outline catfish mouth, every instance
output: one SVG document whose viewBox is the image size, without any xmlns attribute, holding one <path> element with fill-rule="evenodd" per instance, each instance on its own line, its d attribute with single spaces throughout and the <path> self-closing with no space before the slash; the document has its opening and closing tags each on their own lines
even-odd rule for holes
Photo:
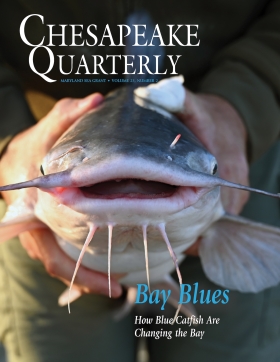
<svg viewBox="0 0 280 362">
<path fill-rule="evenodd" d="M 49 190 L 42 190 L 52 194 L 58 204 L 62 204 L 82 214 L 93 215 L 95 219 L 122 223 L 124 219 L 130 223 L 137 222 L 141 219 L 162 220 L 167 215 L 175 214 L 193 205 L 212 189 L 213 185 L 205 186 L 204 180 L 191 169 L 166 165 L 165 161 L 157 163 L 153 161 L 130 157 L 119 156 L 99 163 L 88 161 L 57 176 Z"/>
<path fill-rule="evenodd" d="M 151 199 L 164 198 L 171 197 L 178 190 L 179 186 L 172 185 L 157 181 L 145 181 L 147 180 L 128 178 L 130 179 L 120 179 L 110 180 L 79 188 L 83 195 L 88 198 L 103 199 L 116 199 L 120 198 L 137 199 Z"/>
</svg>

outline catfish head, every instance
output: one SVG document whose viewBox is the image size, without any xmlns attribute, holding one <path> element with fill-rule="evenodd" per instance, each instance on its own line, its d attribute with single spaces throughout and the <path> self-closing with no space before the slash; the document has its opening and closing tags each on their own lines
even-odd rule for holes
<svg viewBox="0 0 280 362">
<path fill-rule="evenodd" d="M 121 282 L 126 285 L 133 285 L 148 280 L 148 284 L 158 282 L 175 267 L 181 285 L 182 281 L 178 263 L 186 256 L 182 253 L 202 235 L 201 257 L 204 270 L 210 279 L 223 286 L 243 291 L 257 291 L 279 282 L 280 271 L 277 266 L 272 278 L 269 262 L 265 262 L 265 274 L 259 282 L 254 270 L 259 268 L 255 253 L 249 248 L 253 267 L 248 267 L 248 279 L 240 274 L 243 267 L 245 240 L 236 236 L 239 229 L 241 235 L 256 229 L 256 224 L 235 218 L 226 217 L 220 199 L 220 186 L 232 187 L 244 190 L 252 191 L 279 198 L 279 196 L 224 180 L 217 176 L 218 165 L 215 157 L 208 152 L 197 139 L 174 115 L 135 95 L 132 88 L 127 86 L 110 93 L 101 105 L 81 118 L 61 137 L 43 160 L 40 177 L 26 182 L 1 187 L 0 191 L 38 187 L 38 198 L 33 214 L 53 230 L 58 242 L 65 252 L 77 261 L 71 285 L 81 262 L 87 267 L 108 273 L 110 295 L 110 272 L 124 274 Z M 233 227 L 236 240 L 230 238 L 228 249 L 224 251 L 215 239 L 217 235 L 216 225 L 220 222 L 218 230 L 222 229 L 221 220 L 230 224 L 224 224 L 224 228 Z M 278 255 L 280 233 L 278 229 L 264 226 L 265 235 L 270 235 L 272 246 L 266 246 L 270 255 Z M 234 270 L 241 275 L 234 278 Z M 236 251 L 236 245 L 243 246 Z M 258 264 L 264 265 L 262 259 Z"/>
</svg>

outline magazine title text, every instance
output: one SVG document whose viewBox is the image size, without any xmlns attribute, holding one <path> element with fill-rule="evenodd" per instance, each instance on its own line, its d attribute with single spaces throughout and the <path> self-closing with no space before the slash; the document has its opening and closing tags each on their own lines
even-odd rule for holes
<svg viewBox="0 0 280 362">
<path fill-rule="evenodd" d="M 166 24 L 169 36 L 167 41 L 163 39 L 162 32 L 158 24 L 154 25 L 152 36 L 147 35 L 147 28 L 146 24 L 134 24 L 130 26 L 126 24 L 118 24 L 116 29 L 111 29 L 109 23 L 105 26 L 101 36 L 96 35 L 98 29 L 96 24 L 92 24 L 86 27 L 82 24 L 45 24 L 43 15 L 37 14 L 32 14 L 27 16 L 22 21 L 19 30 L 21 39 L 24 43 L 32 48 L 29 55 L 29 64 L 32 71 L 48 82 L 56 82 L 48 74 L 53 70 L 55 65 L 57 64 L 60 74 L 67 75 L 71 74 L 84 75 L 94 75 L 105 74 L 116 75 L 117 62 L 122 62 L 123 75 L 128 75 L 137 74 L 142 75 L 147 73 L 154 75 L 167 74 L 167 69 L 161 71 L 160 67 L 162 54 L 154 54 L 149 56 L 144 54 L 135 55 L 123 54 L 109 54 L 105 56 L 99 55 L 94 51 L 90 58 L 90 64 L 85 54 L 80 55 L 78 61 L 77 66 L 74 70 L 74 59 L 77 55 L 67 53 L 59 55 L 54 53 L 52 48 L 57 46 L 62 47 L 102 47 L 106 46 L 121 47 L 125 47 L 125 38 L 132 35 L 132 47 L 142 47 L 145 54 L 145 47 L 150 47 L 199 46 L 198 31 L 199 26 L 194 24 Z M 29 18 L 38 17 L 42 23 L 42 34 L 47 34 L 48 36 L 43 35 L 39 42 L 35 43 L 26 34 Z M 48 68 L 44 71 L 39 70 L 35 63 L 36 54 L 40 48 L 45 50 L 48 61 Z M 176 68 L 181 55 L 166 55 L 168 61 L 172 70 L 170 74 L 174 75 L 178 74 Z M 185 41 L 182 41 L 182 33 Z M 152 68 L 149 64 L 153 63 Z M 65 70 L 67 64 L 67 72 Z"/>
</svg>

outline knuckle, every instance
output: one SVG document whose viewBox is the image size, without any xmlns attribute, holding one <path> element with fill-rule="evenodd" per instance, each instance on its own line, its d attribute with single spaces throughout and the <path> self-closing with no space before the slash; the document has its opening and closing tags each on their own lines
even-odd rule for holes
<svg viewBox="0 0 280 362">
<path fill-rule="evenodd" d="M 70 98 L 64 98 L 60 100 L 54 105 L 53 112 L 57 114 L 64 114 L 65 110 L 69 108 L 75 101 L 74 99 Z"/>
<path fill-rule="evenodd" d="M 66 97 L 61 99 L 56 103 L 55 107 L 59 108 L 67 106 L 74 101 L 73 100 L 73 99 L 69 97 Z"/>
</svg>

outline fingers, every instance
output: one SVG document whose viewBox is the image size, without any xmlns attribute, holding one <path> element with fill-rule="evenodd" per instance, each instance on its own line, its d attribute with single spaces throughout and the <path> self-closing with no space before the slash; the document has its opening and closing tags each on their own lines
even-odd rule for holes
<svg viewBox="0 0 280 362">
<path fill-rule="evenodd" d="M 37 260 L 41 260 L 42 258 L 41 252 L 40 251 L 36 242 L 34 242 L 34 238 L 32 237 L 30 232 L 24 232 L 19 235 L 20 241 L 22 245 L 28 254 L 30 258 Z"/>
<path fill-rule="evenodd" d="M 216 95 L 194 94 L 186 89 L 185 98 L 185 110 L 179 116 L 183 122 L 196 136 L 202 143 L 216 158 L 218 162 L 218 168 L 220 177 L 227 180 L 247 186 L 249 183 L 248 175 L 249 171 L 246 149 L 247 141 L 247 134 L 243 123 L 238 113 L 230 103 Z M 238 214 L 248 200 L 249 194 L 246 192 L 226 187 L 223 187 L 221 191 L 221 197 L 223 205 L 226 211 L 233 214 Z"/>
<path fill-rule="evenodd" d="M 77 299 L 83 294 L 81 290 L 78 287 L 74 286 L 73 286 L 71 290 L 70 296 L 69 293 L 69 289 L 67 288 L 59 297 L 58 301 L 58 305 L 62 307 L 68 305 L 68 303 L 71 303 Z"/>
<path fill-rule="evenodd" d="M 71 279 L 76 265 L 75 261 L 66 255 L 58 245 L 52 233 L 47 230 L 38 230 L 40 229 L 29 232 L 32 239 L 33 240 L 29 242 L 27 251 L 29 255 L 33 254 L 39 257 L 45 267 L 47 272 L 52 276 L 62 280 L 68 285 L 69 285 Z M 75 286 L 84 293 L 89 293 L 102 294 L 108 296 L 108 278 L 105 274 L 80 266 L 80 267 L 75 280 Z M 113 277 L 111 279 L 112 297 L 118 298 L 122 292 L 122 288 Z M 25 239 L 25 247 L 27 243 Z"/>
<path fill-rule="evenodd" d="M 81 99 L 77 99 L 67 98 L 61 100 L 57 102 L 53 109 L 39 122 L 38 127 L 42 129 L 44 134 L 46 134 L 45 142 L 45 148 L 50 149 L 53 144 L 74 122 L 86 113 L 92 109 L 98 106 L 103 101 L 104 97 L 99 93 L 94 93 L 85 98 Z"/>
<path fill-rule="evenodd" d="M 223 203 L 224 209 L 229 213 L 233 215 L 237 215 L 240 213 L 247 202 L 249 198 L 249 193 L 245 191 L 235 190 L 231 189 L 227 190 L 223 189 L 221 191 L 221 196 Z"/>
<path fill-rule="evenodd" d="M 82 99 L 65 98 L 57 102 L 53 109 L 49 113 L 50 117 L 60 122 L 60 126 L 67 129 L 72 122 L 77 119 L 85 113 L 99 105 L 103 101 L 103 96 L 99 93 L 94 93 Z M 47 115 L 45 118 L 49 118 Z"/>
<path fill-rule="evenodd" d="M 177 113 L 177 114 L 181 120 L 186 120 L 193 116 L 196 117 L 198 116 L 199 110 L 198 104 L 198 100 L 194 94 L 190 91 L 188 89 L 184 88 L 185 92 L 184 107 L 183 107 L 181 112 Z"/>
<path fill-rule="evenodd" d="M 247 161 L 245 153 L 232 152 L 232 154 L 219 156 L 221 160 L 220 164 L 221 166 L 219 171 L 221 177 L 227 180 L 247 186 L 249 185 L 249 170 Z M 248 200 L 251 193 L 248 192 L 226 187 L 221 187 L 221 197 L 224 208 L 228 213 L 233 214 L 239 214 Z"/>
</svg>

